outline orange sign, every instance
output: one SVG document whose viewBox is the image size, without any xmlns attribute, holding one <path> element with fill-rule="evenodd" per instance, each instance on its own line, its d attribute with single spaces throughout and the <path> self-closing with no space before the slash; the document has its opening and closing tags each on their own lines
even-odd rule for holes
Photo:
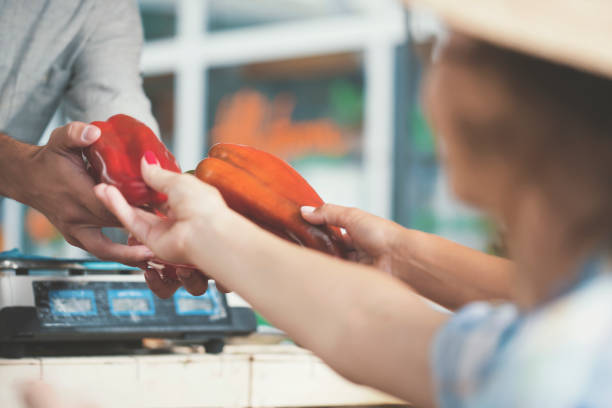
<svg viewBox="0 0 612 408">
<path fill-rule="evenodd" d="M 211 131 L 213 143 L 223 142 L 249 145 L 289 160 L 313 154 L 320 154 L 336 156 L 341 156 L 348 153 L 349 147 L 339 127 L 329 119 L 319 119 L 310 121 L 292 122 L 291 116 L 295 107 L 295 100 L 291 95 L 285 94 L 278 95 L 271 102 L 259 92 L 252 90 L 244 90 L 223 99 L 219 106 L 214 126 Z"/>
<path fill-rule="evenodd" d="M 61 237 L 61 235 L 51 222 L 40 212 L 32 208 L 28 208 L 26 215 L 26 228 L 29 235 L 33 242 L 38 244 L 42 244 L 50 242 Z"/>
</svg>

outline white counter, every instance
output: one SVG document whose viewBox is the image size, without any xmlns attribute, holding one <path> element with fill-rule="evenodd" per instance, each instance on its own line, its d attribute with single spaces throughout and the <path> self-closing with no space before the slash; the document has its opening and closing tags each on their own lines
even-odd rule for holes
<svg viewBox="0 0 612 408">
<path fill-rule="evenodd" d="M 217 355 L 196 354 L 176 355 L 98 357 L 57 357 L 11 360 L 0 358 L 0 407 L 19 407 L 17 385 L 24 381 L 41 379 L 54 385 L 65 395 L 97 402 L 100 408 L 137 407 L 184 408 L 213 407 L 270 407 L 341 406 L 403 404 L 402 402 L 369 388 L 355 385 L 341 378 L 312 354 L 298 347 L 281 345 L 265 346 L 236 345 L 226 347 L 224 353 Z"/>
</svg>

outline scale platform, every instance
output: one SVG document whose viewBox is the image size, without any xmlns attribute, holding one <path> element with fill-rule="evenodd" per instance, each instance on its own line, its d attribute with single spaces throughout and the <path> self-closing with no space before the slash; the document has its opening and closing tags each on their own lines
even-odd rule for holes
<svg viewBox="0 0 612 408">
<path fill-rule="evenodd" d="M 0 357 L 17 357 L 58 353 L 64 354 L 119 353 L 140 348 L 143 338 L 156 338 L 173 339 L 182 344 L 203 344 L 207 352 L 214 353 L 222 352 L 225 337 L 250 334 L 256 330 L 256 320 L 253 311 L 247 307 L 230 307 L 224 294 L 219 291 L 211 280 L 207 293 L 201 296 L 193 296 L 181 287 L 170 299 L 163 300 L 154 296 L 147 286 L 141 274 L 135 274 L 135 269 L 124 265 L 92 259 L 61 259 L 25 256 L 16 251 L 0 253 Z"/>
</svg>

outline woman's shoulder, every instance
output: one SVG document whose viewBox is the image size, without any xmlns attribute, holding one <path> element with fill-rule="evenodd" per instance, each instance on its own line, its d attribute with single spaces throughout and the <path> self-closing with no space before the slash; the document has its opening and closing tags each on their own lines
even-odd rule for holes
<svg viewBox="0 0 612 408">
<path fill-rule="evenodd" d="M 612 275 L 605 273 L 590 280 L 588 284 L 559 299 L 527 319 L 508 346 L 497 356 L 496 367 L 491 378 L 491 390 L 505 384 L 510 385 L 515 391 L 513 399 L 517 406 L 612 406 L 612 388 L 607 382 L 612 376 Z"/>
<path fill-rule="evenodd" d="M 440 329 L 435 337 L 432 349 L 432 369 L 441 406 L 450 407 L 462 406 L 463 402 L 478 394 L 488 366 L 495 359 L 501 344 L 505 343 L 512 334 L 519 320 L 519 311 L 513 304 L 508 303 L 496 305 L 488 302 L 475 302 L 466 306 L 453 315 L 444 326 Z"/>
<path fill-rule="evenodd" d="M 533 312 L 522 316 L 512 304 L 495 305 L 487 303 L 470 304 L 458 312 L 438 333 L 433 349 L 433 365 L 439 392 L 444 406 L 458 406 L 466 401 L 488 403 L 495 401 L 500 406 L 567 406 L 568 401 L 579 403 L 590 402 L 596 406 L 612 403 L 612 388 L 601 380 L 612 378 L 612 274 L 604 272 L 595 275 L 571 291 Z"/>
</svg>

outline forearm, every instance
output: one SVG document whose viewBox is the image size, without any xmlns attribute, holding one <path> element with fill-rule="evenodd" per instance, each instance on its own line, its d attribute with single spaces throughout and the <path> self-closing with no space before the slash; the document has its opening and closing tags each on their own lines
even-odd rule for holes
<svg viewBox="0 0 612 408">
<path fill-rule="evenodd" d="M 0 133 L 0 195 L 20 201 L 25 203 L 25 192 L 26 185 L 23 179 L 24 175 L 24 167 L 29 159 L 35 152 L 37 147 L 17 141 L 4 133 Z"/>
<path fill-rule="evenodd" d="M 515 270 L 513 263 L 505 259 L 480 252 L 434 235 L 412 230 L 405 230 L 394 243 L 393 253 L 395 254 L 394 267 L 405 281 L 421 294 L 449 308 L 453 309 L 475 300 L 509 299 Z"/>
<path fill-rule="evenodd" d="M 335 259 L 285 242 L 235 217 L 229 224 L 218 227 L 221 238 L 211 242 L 212 247 L 205 249 L 195 242 L 189 251 L 195 255 L 192 261 L 224 285 L 233 289 L 274 324 L 285 331 L 294 339 L 320 356 L 332 367 L 353 381 L 367 384 L 426 406 L 431 404 L 431 378 L 429 366 L 429 346 L 434 333 L 445 317 L 429 308 L 409 289 L 395 280 L 368 267 Z M 212 252 L 236 254 L 232 257 L 211 256 Z"/>
</svg>

